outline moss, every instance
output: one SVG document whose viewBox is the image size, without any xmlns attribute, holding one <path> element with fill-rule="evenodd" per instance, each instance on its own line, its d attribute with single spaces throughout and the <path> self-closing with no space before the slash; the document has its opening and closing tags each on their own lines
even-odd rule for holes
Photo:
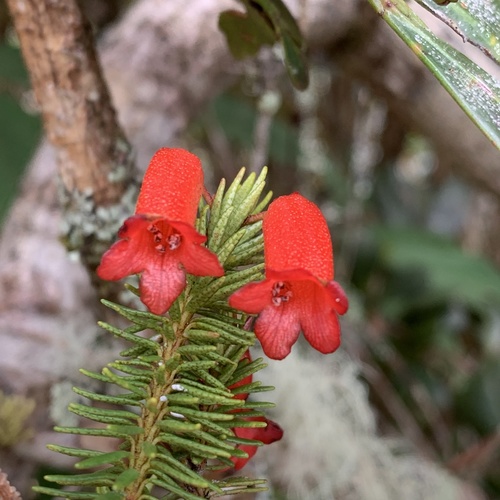
<svg viewBox="0 0 500 500">
<path fill-rule="evenodd" d="M 8 447 L 30 438 L 34 431 L 28 426 L 27 421 L 35 407 L 35 400 L 19 395 L 7 395 L 0 391 L 0 447 Z"/>
</svg>

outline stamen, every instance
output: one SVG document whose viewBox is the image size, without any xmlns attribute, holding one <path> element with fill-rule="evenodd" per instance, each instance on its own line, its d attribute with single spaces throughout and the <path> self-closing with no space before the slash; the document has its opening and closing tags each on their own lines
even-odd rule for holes
<svg viewBox="0 0 500 500">
<path fill-rule="evenodd" d="M 288 302 L 293 294 L 288 283 L 284 282 L 276 282 L 272 288 L 272 303 L 277 306 L 280 306 L 282 302 Z"/>
<path fill-rule="evenodd" d="M 147 230 L 154 234 L 156 234 L 160 232 L 160 231 L 155 224 L 150 224 L 147 228 Z"/>
<path fill-rule="evenodd" d="M 168 244 L 170 250 L 174 250 L 178 248 L 180 246 L 181 242 L 181 238 L 180 234 L 176 233 L 175 233 L 171 235 L 167 238 Z"/>
<path fill-rule="evenodd" d="M 173 228 L 159 226 L 167 230 L 166 234 L 162 231 L 159 228 L 156 224 L 152 223 L 146 228 L 153 236 L 153 242 L 155 250 L 161 253 L 165 253 L 166 249 L 174 250 L 178 248 L 181 244 L 182 238 L 179 233 L 172 233 Z"/>
</svg>

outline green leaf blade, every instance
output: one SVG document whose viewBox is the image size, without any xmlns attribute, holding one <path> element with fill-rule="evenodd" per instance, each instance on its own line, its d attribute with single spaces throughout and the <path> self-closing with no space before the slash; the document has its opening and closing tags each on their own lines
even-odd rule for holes
<svg viewBox="0 0 500 500">
<path fill-rule="evenodd" d="M 401 0 L 394 0 L 388 8 L 386 1 L 383 3 L 379 0 L 369 0 L 377 11 L 429 69 L 463 110 L 488 138 L 500 149 L 500 83 L 488 73 L 471 61 L 464 55 L 433 34 L 416 14 Z"/>
<path fill-rule="evenodd" d="M 499 32 L 500 20 L 500 2 L 497 0 L 487 2 L 475 0 L 464 0 L 445 6 L 438 6 L 431 0 L 417 0 L 422 6 L 431 12 L 453 29 L 464 39 L 480 49 L 489 57 L 500 64 L 500 36 Z"/>
</svg>

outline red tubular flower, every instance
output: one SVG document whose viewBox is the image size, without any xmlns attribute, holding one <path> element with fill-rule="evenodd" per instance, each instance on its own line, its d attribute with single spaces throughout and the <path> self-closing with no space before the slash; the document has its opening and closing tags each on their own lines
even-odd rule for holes
<svg viewBox="0 0 500 500">
<path fill-rule="evenodd" d="M 267 427 L 251 428 L 241 427 L 243 428 L 233 428 L 235 435 L 240 438 L 256 440 L 260 441 L 264 444 L 270 444 L 281 439 L 283 435 L 283 431 L 277 423 L 264 417 L 249 417 L 244 420 L 253 421 L 267 422 Z M 248 458 L 230 457 L 236 471 L 243 468 L 246 464 L 255 454 L 258 448 L 257 446 L 240 444 L 237 448 L 247 453 Z M 252 383 L 254 375 L 250 374 L 229 387 L 229 389 L 234 389 Z M 234 396 L 235 399 L 241 399 L 246 400 L 248 397 L 248 393 L 241 393 Z M 251 362 L 250 350 L 247 350 L 241 359 L 247 359 Z M 239 413 L 243 410 L 237 409 L 233 413 Z"/>
<path fill-rule="evenodd" d="M 251 428 L 249 427 L 235 428 L 233 429 L 237 437 L 245 439 L 251 439 L 260 441 L 264 444 L 270 444 L 281 439 L 283 435 L 283 430 L 277 423 L 264 417 L 250 417 L 244 420 L 266 422 L 268 427 Z M 240 444 L 237 448 L 247 453 L 249 458 L 230 457 L 236 471 L 244 467 L 249 460 L 254 456 L 257 451 L 258 447 L 252 445 Z"/>
<path fill-rule="evenodd" d="M 222 276 L 224 272 L 215 254 L 200 245 L 207 239 L 194 229 L 198 205 L 202 193 L 203 183 L 203 172 L 200 160 L 194 155 L 182 149 L 163 148 L 155 153 L 146 172 L 136 206 L 136 214 L 125 221 L 118 234 L 119 240 L 104 254 L 97 271 L 100 278 L 113 281 L 121 279 L 129 275 L 141 273 L 140 284 L 141 300 L 154 314 L 164 314 L 185 287 L 185 272 L 200 276 Z"/>
<path fill-rule="evenodd" d="M 264 250 L 267 277 L 263 281 L 246 285 L 232 295 L 229 300 L 231 306 L 251 314 L 259 314 L 254 331 L 268 357 L 281 360 L 288 355 L 301 330 L 310 344 L 319 351 L 326 354 L 336 350 L 340 343 L 340 329 L 337 314 L 344 314 L 348 308 L 348 300 L 340 285 L 333 280 L 334 274 L 332 243 L 326 222 L 319 208 L 298 193 L 276 198 L 270 206 L 263 220 Z"/>
</svg>

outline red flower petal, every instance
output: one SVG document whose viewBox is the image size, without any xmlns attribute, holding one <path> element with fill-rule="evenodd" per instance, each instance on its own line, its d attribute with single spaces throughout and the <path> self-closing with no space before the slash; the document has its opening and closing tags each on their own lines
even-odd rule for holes
<svg viewBox="0 0 500 500">
<path fill-rule="evenodd" d="M 239 470 L 243 468 L 252 457 L 256 454 L 258 446 L 244 445 L 239 445 L 237 448 L 245 452 L 248 456 L 247 458 L 237 457 L 232 457 L 231 460 L 233 462 L 235 470 Z"/>
<path fill-rule="evenodd" d="M 278 281 L 287 282 L 298 282 L 302 281 L 307 282 L 312 282 L 319 286 L 323 286 L 322 282 L 315 276 L 311 272 L 304 269 L 293 269 L 278 271 L 266 266 L 266 278 L 274 282 Z"/>
<path fill-rule="evenodd" d="M 270 305 L 261 312 L 255 324 L 254 331 L 262 346 L 264 352 L 269 358 L 279 360 L 285 358 L 290 352 L 293 345 L 297 340 L 300 332 L 299 311 L 297 307 L 293 307 L 293 304 L 286 304 L 278 307 Z"/>
<path fill-rule="evenodd" d="M 302 329 L 305 337 L 312 347 L 324 354 L 332 353 L 339 348 L 341 339 L 340 327 L 338 319 L 334 312 L 322 311 L 318 311 L 315 315 L 309 316 L 305 316 L 301 322 Z"/>
<path fill-rule="evenodd" d="M 272 444 L 272 443 L 280 440 L 283 436 L 284 432 L 282 428 L 275 422 L 269 419 L 265 418 L 268 424 L 266 428 L 260 428 L 259 434 L 254 438 L 266 444 Z"/>
<path fill-rule="evenodd" d="M 158 255 L 153 259 L 149 260 L 147 268 L 143 271 L 140 281 L 140 288 L 141 300 L 148 308 L 152 313 L 160 315 L 166 312 L 183 290 L 186 283 L 184 270 L 180 268 L 178 260 L 171 256 L 166 255 L 162 256 Z"/>
<path fill-rule="evenodd" d="M 215 254 L 206 248 L 199 245 L 206 241 L 206 237 L 200 234 L 191 226 L 185 223 L 172 221 L 168 224 L 182 235 L 182 242 L 176 254 L 178 259 L 188 273 L 197 276 L 212 276 L 219 277 L 224 274 L 224 270 Z"/>
<path fill-rule="evenodd" d="M 250 314 L 256 314 L 260 312 L 271 303 L 271 290 L 273 282 L 267 279 L 257 283 L 250 283 L 244 286 L 229 297 L 229 305 L 236 309 L 244 311 Z"/>
<path fill-rule="evenodd" d="M 179 254 L 179 260 L 189 274 L 200 276 L 210 276 L 219 277 L 224 274 L 224 270 L 220 264 L 216 255 L 206 248 L 197 245 L 186 243 L 182 248 Z"/>
<path fill-rule="evenodd" d="M 229 305 L 234 308 L 245 312 L 249 314 L 259 314 L 263 309 L 272 304 L 272 287 L 276 281 L 287 281 L 310 280 L 316 283 L 321 284 L 322 283 L 309 272 L 302 269 L 295 269 L 284 271 L 276 271 L 266 267 L 266 279 L 260 282 L 247 284 L 232 294 L 229 298 Z"/>
<path fill-rule="evenodd" d="M 203 186 L 203 172 L 199 158 L 186 150 L 178 149 L 162 148 L 155 153 L 145 174 L 136 207 L 136 213 L 160 215 L 173 221 L 182 221 L 194 225 Z"/>
<path fill-rule="evenodd" d="M 267 356 L 273 359 L 282 359 L 288 355 L 297 339 L 300 329 L 304 332 L 305 337 L 313 347 L 323 353 L 331 353 L 340 346 L 340 327 L 335 312 L 342 314 L 347 310 L 348 304 L 345 294 L 338 283 L 331 281 L 326 286 L 308 271 L 301 269 L 282 271 L 266 269 L 266 280 L 259 283 L 252 283 L 245 286 L 230 297 L 229 302 L 231 306 L 249 313 L 261 313 L 256 322 L 254 330 Z M 289 301 L 277 305 L 273 305 L 271 292 L 273 285 L 278 282 L 288 283 L 291 293 Z"/>
<path fill-rule="evenodd" d="M 190 274 L 197 276 L 210 276 L 219 277 L 224 275 L 224 271 L 216 255 L 206 248 L 192 244 L 182 249 L 179 259 L 186 271 Z"/>
<path fill-rule="evenodd" d="M 264 444 L 271 444 L 281 439 L 283 435 L 283 430 L 277 423 L 264 417 L 250 417 L 245 420 L 267 422 L 267 427 L 254 428 L 246 427 L 233 429 L 237 437 L 245 439 L 251 439 L 260 441 Z M 232 462 L 233 461 L 235 470 L 238 470 L 244 467 L 249 460 L 254 456 L 257 451 L 258 447 L 250 445 L 239 445 L 238 449 L 244 451 L 248 454 L 248 458 L 231 457 Z"/>
<path fill-rule="evenodd" d="M 263 221 L 264 249 L 266 266 L 274 270 L 279 271 L 294 269 L 305 269 L 321 280 L 328 281 L 333 280 L 333 256 L 331 238 L 324 216 L 316 205 L 297 193 L 280 197 L 271 203 Z"/>
<path fill-rule="evenodd" d="M 299 321 L 305 337 L 312 346 L 320 352 L 325 354 L 333 352 L 340 346 L 340 326 L 336 315 L 332 307 L 331 298 L 325 287 L 308 282 L 309 283 L 294 284 L 294 288 L 301 288 L 297 292 L 300 296 L 297 301 L 297 305 L 300 309 Z"/>
<path fill-rule="evenodd" d="M 206 236 L 200 234 L 196 230 L 191 224 L 180 221 L 168 220 L 167 218 L 167 224 L 178 232 L 182 234 L 184 240 L 190 243 L 199 245 L 204 243 L 207 239 Z"/>
<path fill-rule="evenodd" d="M 347 297 L 343 289 L 340 284 L 335 281 L 331 281 L 327 283 L 326 288 L 328 292 L 333 300 L 333 307 L 338 314 L 342 315 L 346 313 L 349 306 Z"/>
<path fill-rule="evenodd" d="M 108 251 L 103 255 L 101 262 L 97 269 L 98 276 L 102 279 L 112 281 L 119 280 L 127 276 L 141 272 L 147 265 L 151 257 L 150 248 L 150 235 L 147 230 L 147 227 L 150 223 L 144 216 L 134 216 L 127 219 L 119 230 L 119 236 L 121 239 L 112 245 Z"/>
<path fill-rule="evenodd" d="M 161 314 L 165 313 L 185 287 L 185 270 L 191 274 L 221 276 L 224 272 L 215 254 L 200 245 L 207 239 L 195 231 L 193 227 L 183 222 L 172 222 L 164 218 L 151 218 L 144 215 L 137 215 L 128 219 L 119 231 L 120 240 L 106 252 L 97 271 L 102 279 L 117 280 L 129 275 L 142 272 L 140 283 L 141 299 L 154 314 Z M 169 239 L 173 237 L 175 246 L 169 248 Z"/>
</svg>

